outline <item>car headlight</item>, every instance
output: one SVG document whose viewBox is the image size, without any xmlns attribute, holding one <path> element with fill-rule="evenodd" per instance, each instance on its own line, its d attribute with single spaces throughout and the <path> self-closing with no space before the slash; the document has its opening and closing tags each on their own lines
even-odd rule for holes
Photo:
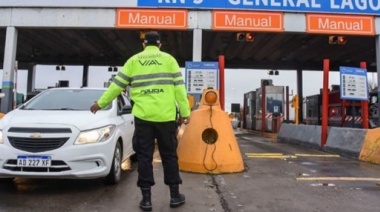
<svg viewBox="0 0 380 212">
<path fill-rule="evenodd" d="M 78 137 L 74 143 L 75 144 L 84 144 L 97 143 L 105 141 L 111 137 L 115 130 L 116 126 L 114 125 L 110 125 L 102 128 L 85 131 L 81 132 Z"/>
<path fill-rule="evenodd" d="M 4 131 L 0 130 L 0 144 L 3 144 L 3 132 Z"/>
</svg>

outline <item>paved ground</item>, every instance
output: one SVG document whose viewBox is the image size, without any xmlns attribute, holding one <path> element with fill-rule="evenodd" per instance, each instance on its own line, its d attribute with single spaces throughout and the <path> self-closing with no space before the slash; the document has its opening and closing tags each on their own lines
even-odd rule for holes
<svg viewBox="0 0 380 212">
<path fill-rule="evenodd" d="M 186 204 L 179 208 L 173 209 L 169 208 L 169 190 L 163 183 L 161 162 L 157 154 L 154 163 L 154 172 L 157 184 L 152 188 L 153 197 L 153 211 L 202 212 L 238 212 L 253 211 L 266 212 L 343 211 L 347 212 L 368 211 L 378 211 L 380 207 L 379 201 L 380 197 L 380 166 L 364 163 L 330 154 L 313 149 L 306 149 L 301 147 L 278 143 L 272 139 L 253 136 L 245 132 L 236 131 L 236 135 L 246 168 L 244 172 L 231 174 L 215 175 L 188 173 L 180 172 L 184 182 L 180 189 L 186 196 Z M 116 186 L 104 186 L 101 180 L 55 180 L 33 179 L 17 179 L 12 183 L 0 182 L 0 212 L 43 212 L 48 211 L 61 212 L 97 212 L 106 212 L 139 211 L 138 206 L 141 196 L 136 184 L 137 177 L 136 164 L 133 164 L 131 169 L 124 174 L 121 183 Z"/>
</svg>

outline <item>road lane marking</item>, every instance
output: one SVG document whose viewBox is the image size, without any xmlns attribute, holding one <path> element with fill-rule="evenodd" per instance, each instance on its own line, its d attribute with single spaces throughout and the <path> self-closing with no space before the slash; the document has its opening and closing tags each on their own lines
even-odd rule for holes
<svg viewBox="0 0 380 212">
<path fill-rule="evenodd" d="M 336 155 L 324 154 L 294 154 L 295 156 L 300 157 L 340 157 L 340 155 Z"/>
<path fill-rule="evenodd" d="M 340 157 L 340 155 L 328 154 L 298 154 L 284 155 L 284 153 L 245 153 L 246 156 L 250 158 L 278 158 L 282 159 L 289 158 L 308 157 L 317 157 L 336 158 Z"/>
<path fill-rule="evenodd" d="M 284 155 L 284 153 L 245 153 L 246 156 L 292 156 L 296 158 L 297 157 L 340 157 L 340 155 L 324 154 L 300 154 Z"/>
<path fill-rule="evenodd" d="M 379 181 L 380 183 L 380 178 L 374 178 L 356 177 L 298 177 L 300 178 L 296 178 L 296 180 L 301 181 L 377 181 L 375 182 Z"/>
<path fill-rule="evenodd" d="M 285 155 L 282 153 L 245 153 L 245 155 Z"/>
<path fill-rule="evenodd" d="M 297 158 L 296 156 L 292 155 L 247 155 L 247 157 L 252 158 L 260 158 L 275 159 L 282 159 L 293 158 Z"/>
<path fill-rule="evenodd" d="M 256 158 L 273 159 L 283 159 L 292 158 L 296 158 L 296 156 L 292 155 L 285 155 L 282 153 L 245 153 L 245 155 L 249 158 Z"/>
</svg>

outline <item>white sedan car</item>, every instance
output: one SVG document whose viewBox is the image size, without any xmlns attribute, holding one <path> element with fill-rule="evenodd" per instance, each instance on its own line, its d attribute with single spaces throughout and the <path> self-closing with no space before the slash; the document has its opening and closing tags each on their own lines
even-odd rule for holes
<svg viewBox="0 0 380 212">
<path fill-rule="evenodd" d="M 106 89 L 92 88 L 53 88 L 44 91 L 16 109 L 6 114 L 0 121 L 0 178 L 12 178 L 16 177 L 35 178 L 79 178 L 83 179 L 104 178 L 107 184 L 116 184 L 120 179 L 122 170 L 121 164 L 135 154 L 132 148 L 132 140 L 134 129 L 134 118 L 131 112 L 132 107 L 128 96 L 121 94 L 107 107 L 94 114 L 90 112 L 89 108 L 102 94 Z"/>
</svg>

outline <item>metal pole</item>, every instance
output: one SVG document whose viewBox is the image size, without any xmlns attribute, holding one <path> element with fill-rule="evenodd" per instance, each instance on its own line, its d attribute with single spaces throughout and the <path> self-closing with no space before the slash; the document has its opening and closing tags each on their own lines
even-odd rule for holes
<svg viewBox="0 0 380 212">
<path fill-rule="evenodd" d="M 202 29 L 194 29 L 193 32 L 193 61 L 202 61 Z"/>
<path fill-rule="evenodd" d="M 356 127 L 355 126 L 356 110 L 355 106 L 356 106 L 354 99 L 353 101 L 352 99 L 351 104 L 352 119 L 351 122 L 352 122 L 351 125 L 352 123 L 352 128 Z"/>
<path fill-rule="evenodd" d="M 14 70 L 14 82 L 13 93 L 14 97 L 13 101 L 13 105 L 12 109 L 15 109 L 17 106 L 17 88 L 18 72 L 18 63 L 19 62 L 15 61 Z"/>
<path fill-rule="evenodd" d="M 346 100 L 342 100 L 342 104 L 341 108 L 342 106 L 341 115 L 341 126 L 344 127 L 345 127 L 346 111 L 346 104 L 347 106 Z"/>
<path fill-rule="evenodd" d="M 1 112 L 6 113 L 12 110 L 13 108 L 14 95 L 13 93 L 14 85 L 15 63 L 17 47 L 17 42 L 18 32 L 15 27 L 7 27 L 5 45 L 4 52 L 3 73 L 2 92 L 4 96 L 1 101 Z"/>
<path fill-rule="evenodd" d="M 88 64 L 84 64 L 83 67 L 83 72 L 82 83 L 82 87 L 87 87 L 88 85 L 88 78 L 89 66 Z"/>
<path fill-rule="evenodd" d="M 267 86 L 263 85 L 262 86 L 262 100 L 261 104 L 262 108 L 262 123 L 261 130 L 263 135 L 266 129 L 266 119 L 265 121 L 266 113 L 266 91 L 265 87 Z"/>
<path fill-rule="evenodd" d="M 224 55 L 220 55 L 219 58 L 219 77 L 220 75 L 219 84 L 219 96 L 220 100 L 221 108 L 223 111 L 225 108 L 225 74 L 225 60 Z"/>
<path fill-rule="evenodd" d="M 328 99 L 329 101 L 328 96 L 329 95 L 328 91 L 329 73 L 330 63 L 329 59 L 324 59 L 323 64 L 323 86 L 322 105 L 322 126 L 321 144 L 321 148 L 324 148 L 326 144 L 327 140 L 327 134 L 328 128 L 327 130 L 328 124 Z"/>
<path fill-rule="evenodd" d="M 298 106 L 297 111 L 299 123 L 302 123 L 303 121 L 303 91 L 302 87 L 303 83 L 303 77 L 302 68 L 298 67 L 297 70 L 297 88 L 298 102 Z"/>
<path fill-rule="evenodd" d="M 369 122 L 368 118 L 369 114 L 368 109 L 368 97 L 367 100 L 362 100 L 361 103 L 361 108 L 362 125 L 364 129 L 368 129 L 369 127 Z M 367 66 L 366 62 L 360 62 L 360 68 L 366 69 L 367 67 Z"/>
<path fill-rule="evenodd" d="M 376 59 L 377 75 L 378 79 L 377 80 L 378 84 L 380 85 L 379 81 L 380 83 L 380 35 L 377 35 L 375 39 L 376 45 Z M 380 96 L 380 87 L 379 85 L 378 87 L 377 90 L 378 93 L 377 94 L 378 99 L 377 104 L 378 108 L 377 110 L 377 114 L 380 114 L 380 100 L 379 102 Z M 378 115 L 378 122 L 377 126 L 379 126 L 380 124 L 380 115 Z"/>
<path fill-rule="evenodd" d="M 285 96 L 286 95 L 285 99 L 286 111 L 286 120 L 288 123 L 289 119 L 289 86 L 286 86 L 286 92 Z"/>
</svg>

